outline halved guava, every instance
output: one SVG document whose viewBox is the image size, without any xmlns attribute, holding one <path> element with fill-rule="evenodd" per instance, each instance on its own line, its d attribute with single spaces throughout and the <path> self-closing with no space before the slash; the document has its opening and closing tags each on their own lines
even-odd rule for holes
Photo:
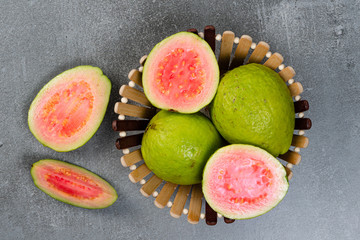
<svg viewBox="0 0 360 240">
<path fill-rule="evenodd" d="M 31 170 L 31 174 L 35 185 L 41 190 L 53 198 L 66 203 L 79 207 L 93 209 L 105 208 L 113 204 L 116 200 L 118 196 L 113 187 L 103 179 L 97 175 L 81 167 L 68 163 L 57 160 L 49 159 L 43 159 L 33 164 Z"/>
<path fill-rule="evenodd" d="M 201 113 L 189 114 L 184 114 L 162 110 L 153 117 L 147 127 L 142 140 L 141 152 L 145 162 L 149 169 L 153 171 L 156 175 L 162 179 L 176 184 L 187 185 L 195 184 L 201 182 L 202 178 L 203 169 L 210 156 L 219 148 L 223 145 L 223 140 L 209 119 Z"/>
<path fill-rule="evenodd" d="M 152 104 L 160 109 L 171 110 L 183 113 L 194 113 L 210 103 L 214 96 L 219 82 L 219 67 L 215 56 L 210 46 L 201 38 L 193 33 L 185 32 L 180 32 L 165 39 L 156 45 L 150 53 L 145 63 L 142 76 L 142 80 L 144 91 L 147 97 Z"/>
<path fill-rule="evenodd" d="M 65 152 L 73 150 L 85 144 L 95 133 L 103 120 L 109 100 L 111 87 L 111 82 L 103 73 L 100 68 L 89 66 L 79 66 L 62 73 L 55 77 L 42 88 L 33 101 L 28 112 L 28 123 L 30 130 L 33 134 L 43 145 L 60 152 Z"/>
<path fill-rule="evenodd" d="M 211 157 L 204 168 L 203 181 L 202 185 L 204 196 L 209 205 L 217 212 L 228 218 L 235 219 L 246 219 L 255 217 L 263 214 L 267 212 L 277 205 L 285 196 L 289 187 L 285 169 L 281 163 L 274 157 L 263 149 L 249 145 L 233 144 L 222 148 L 216 151 Z"/>
<path fill-rule="evenodd" d="M 288 88 L 286 84 L 278 73 L 267 67 L 260 64 L 253 63 L 238 67 L 226 73 L 221 80 L 215 97 L 210 107 L 211 117 L 214 124 L 219 132 L 229 143 L 236 144 L 248 144 L 257 146 L 262 148 L 275 156 L 287 152 L 291 144 L 295 123 L 295 117 L 294 104 Z"/>
</svg>

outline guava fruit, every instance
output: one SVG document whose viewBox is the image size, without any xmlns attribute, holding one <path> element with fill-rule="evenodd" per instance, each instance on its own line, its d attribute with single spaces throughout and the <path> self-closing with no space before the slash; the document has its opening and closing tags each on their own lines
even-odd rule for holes
<svg viewBox="0 0 360 240">
<path fill-rule="evenodd" d="M 42 88 L 33 101 L 28 112 L 28 123 L 30 130 L 37 139 L 44 145 L 56 151 L 63 152 L 71 151 L 83 145 L 94 135 L 101 123 L 105 114 L 109 100 L 111 87 L 111 82 L 103 73 L 99 68 L 90 66 L 79 66 L 61 73 L 50 81 Z"/>
<path fill-rule="evenodd" d="M 142 141 L 141 152 L 145 162 L 149 169 L 153 171 L 158 177 L 166 181 L 182 185 L 188 185 L 200 183 L 202 178 L 203 169 L 208 159 L 216 150 L 222 146 L 223 140 L 209 119 L 200 113 L 190 114 L 184 114 L 162 110 L 153 117 L 146 128 Z"/>
<path fill-rule="evenodd" d="M 211 156 L 204 169 L 202 187 L 205 199 L 214 210 L 224 216 L 231 219 L 246 219 L 255 217 L 263 214 L 267 212 L 277 205 L 285 196 L 289 187 L 285 169 L 281 163 L 274 157 L 263 149 L 250 145 L 234 144 L 222 148 L 218 150 Z"/>
<path fill-rule="evenodd" d="M 165 39 L 156 45 L 149 54 L 145 63 L 142 76 L 142 82 L 145 94 L 151 103 L 158 108 L 168 110 L 184 113 L 194 113 L 210 103 L 214 96 L 219 82 L 219 69 L 216 58 L 210 46 L 201 38 L 193 33 L 185 32 L 180 32 Z"/>
<path fill-rule="evenodd" d="M 60 201 L 79 207 L 93 209 L 105 208 L 113 204 L 116 200 L 118 196 L 113 187 L 103 179 L 97 175 L 81 167 L 68 163 L 57 160 L 49 159 L 43 159 L 33 164 L 31 170 L 31 174 L 35 185 L 41 190 L 53 198 Z"/>
<path fill-rule="evenodd" d="M 263 148 L 275 156 L 287 152 L 291 144 L 295 121 L 294 103 L 286 84 L 279 75 L 279 74 L 267 67 L 259 64 L 248 64 L 234 69 L 226 73 L 220 83 L 215 97 L 210 107 L 211 118 L 215 126 L 221 135 L 230 143 L 237 144 L 237 143 L 254 145 Z"/>
</svg>

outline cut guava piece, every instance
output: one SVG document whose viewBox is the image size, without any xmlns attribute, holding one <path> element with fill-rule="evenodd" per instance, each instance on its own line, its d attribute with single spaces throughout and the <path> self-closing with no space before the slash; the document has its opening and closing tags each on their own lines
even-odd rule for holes
<svg viewBox="0 0 360 240">
<path fill-rule="evenodd" d="M 151 103 L 158 108 L 168 110 L 184 113 L 193 113 L 198 111 L 210 103 L 214 96 L 219 82 L 219 67 L 214 53 L 208 43 L 198 36 L 192 33 L 186 32 L 180 32 L 165 39 L 156 45 L 152 50 L 147 58 L 143 69 L 142 82 L 145 94 Z"/>
<path fill-rule="evenodd" d="M 256 217 L 267 212 L 277 205 L 282 200 L 286 194 L 289 186 L 285 169 L 281 163 L 274 157 L 263 149 L 250 145 L 234 144 L 222 148 L 216 151 L 211 157 L 205 166 L 204 171 L 202 187 L 205 199 L 214 210 L 224 216 L 231 219 L 247 219 Z"/>
<path fill-rule="evenodd" d="M 211 118 L 215 126 L 220 133 L 229 143 L 236 144 L 248 144 L 257 146 L 266 150 L 275 156 L 287 152 L 291 144 L 295 123 L 295 117 L 294 104 L 289 89 L 278 73 L 267 67 L 260 64 L 248 64 L 234 69 L 225 74 L 221 80 L 215 97 L 210 107 Z"/>
<path fill-rule="evenodd" d="M 223 140 L 221 136 L 217 131 L 209 119 L 201 113 L 189 114 L 184 114 L 162 110 L 153 117 L 146 128 L 142 141 L 141 152 L 147 167 L 156 174 L 160 178 L 166 181 L 182 185 L 188 185 L 200 183 L 202 179 L 203 168 L 211 155 L 219 148 L 223 146 Z"/>
<path fill-rule="evenodd" d="M 111 205 L 116 201 L 118 196 L 114 188 L 106 181 L 97 175 L 81 167 L 72 164 L 57 160 L 49 159 L 43 159 L 33 164 L 31 170 L 31 174 L 35 185 L 41 190 L 56 200 L 79 207 L 93 209 L 105 208 Z"/>
<path fill-rule="evenodd" d="M 55 77 L 42 88 L 33 101 L 28 112 L 28 123 L 30 130 L 37 139 L 44 145 L 56 151 L 63 152 L 71 151 L 85 144 L 95 133 L 99 127 L 104 117 L 109 100 L 111 88 L 111 82 L 103 73 L 99 68 L 91 66 L 79 66 L 62 73 Z"/>
</svg>

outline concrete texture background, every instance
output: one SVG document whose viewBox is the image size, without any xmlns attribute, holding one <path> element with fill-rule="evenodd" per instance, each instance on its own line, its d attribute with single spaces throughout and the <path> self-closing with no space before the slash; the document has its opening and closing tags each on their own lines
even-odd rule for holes
<svg viewBox="0 0 360 240">
<path fill-rule="evenodd" d="M 78 1 L 0 0 L 0 83 L 0 187 L 0 239 L 225 239 L 360 239 L 359 217 L 360 213 L 360 169 L 359 165 L 360 145 L 360 112 L 359 43 L 360 22 L 359 17 L 360 5 L 358 0 L 320 0 L 228 1 L 224 0 L 210 1 L 132 1 L 128 0 Z M 191 27 L 200 29 L 209 24 L 216 26 L 218 33 L 228 29 L 234 31 L 237 36 L 248 34 L 256 41 L 264 40 L 269 43 L 273 52 L 280 52 L 285 57 L 285 64 L 293 66 L 297 73 L 295 79 L 304 85 L 303 98 L 310 101 L 310 109 L 305 115 L 313 120 L 313 128 L 305 134 L 311 139 L 309 148 L 301 151 L 304 160 L 295 169 L 288 194 L 278 207 L 260 217 L 227 225 L 220 221 L 216 227 L 208 227 L 204 222 L 194 225 L 187 223 L 185 215 L 176 220 L 169 215 L 169 209 L 160 210 L 154 206 L 152 197 L 145 199 L 139 192 L 140 186 L 132 184 L 127 177 L 129 170 L 122 167 L 119 161 L 121 154 L 113 145 L 118 135 L 111 130 L 110 123 L 116 116 L 112 110 L 115 102 L 119 100 L 118 91 L 120 86 L 126 83 L 129 70 L 138 67 L 139 58 L 150 51 L 153 46 L 166 36 Z M 41 145 L 30 132 L 27 125 L 27 112 L 31 102 L 43 85 L 62 71 L 83 64 L 98 65 L 111 80 L 113 85 L 111 100 L 105 119 L 95 136 L 85 145 L 77 150 L 66 153 L 58 153 Z M 34 186 L 30 174 L 31 164 L 42 158 L 59 159 L 83 166 L 108 180 L 118 192 L 119 198 L 113 206 L 103 210 L 89 210 L 73 207 L 52 199 Z"/>
</svg>

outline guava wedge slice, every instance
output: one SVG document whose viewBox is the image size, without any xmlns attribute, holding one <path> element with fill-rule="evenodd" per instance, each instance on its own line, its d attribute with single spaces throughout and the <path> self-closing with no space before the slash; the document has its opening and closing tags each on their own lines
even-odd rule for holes
<svg viewBox="0 0 360 240">
<path fill-rule="evenodd" d="M 35 185 L 41 190 L 53 198 L 60 201 L 79 207 L 91 209 L 96 209 L 105 208 L 111 205 L 116 201 L 118 196 L 114 188 L 106 181 L 97 175 L 81 167 L 68 163 L 57 160 L 49 159 L 43 159 L 33 164 L 31 170 L 31 174 Z"/>
<path fill-rule="evenodd" d="M 267 212 L 277 205 L 282 200 L 286 194 L 289 186 L 285 169 L 281 163 L 274 157 L 263 149 L 250 145 L 234 144 L 222 148 L 218 150 L 211 156 L 204 169 L 202 187 L 205 199 L 208 203 L 215 211 L 228 218 L 235 219 L 247 219 L 256 217 Z"/>
<path fill-rule="evenodd" d="M 61 73 L 50 81 L 42 88 L 33 101 L 28 112 L 28 123 L 30 130 L 37 139 L 44 145 L 56 151 L 63 152 L 71 151 L 85 144 L 95 133 L 103 120 L 109 100 L 111 87 L 111 82 L 103 73 L 99 68 L 91 66 L 79 66 Z"/>
<path fill-rule="evenodd" d="M 142 82 L 145 94 L 151 103 L 158 108 L 168 110 L 184 113 L 194 113 L 210 103 L 214 96 L 219 82 L 219 67 L 215 56 L 210 46 L 201 38 L 193 33 L 185 32 L 180 32 L 165 39 L 156 45 L 152 50 L 147 58 L 143 69 Z"/>
<path fill-rule="evenodd" d="M 201 113 L 189 114 L 184 114 L 162 110 L 153 117 L 146 128 L 142 141 L 141 152 L 147 167 L 155 173 L 160 179 L 177 184 L 186 185 L 196 184 L 201 182 L 202 178 L 203 169 L 210 156 L 219 148 L 223 146 L 223 140 L 221 136 L 217 131 L 209 119 Z"/>
<path fill-rule="evenodd" d="M 295 123 L 295 117 L 294 104 L 289 89 L 278 73 L 267 67 L 260 64 L 253 63 L 238 67 L 226 73 L 221 80 L 215 97 L 210 107 L 211 118 L 215 126 L 219 132 L 229 143 L 236 144 L 248 144 L 257 146 L 262 148 L 275 156 L 287 152 L 291 144 Z"/>
</svg>

